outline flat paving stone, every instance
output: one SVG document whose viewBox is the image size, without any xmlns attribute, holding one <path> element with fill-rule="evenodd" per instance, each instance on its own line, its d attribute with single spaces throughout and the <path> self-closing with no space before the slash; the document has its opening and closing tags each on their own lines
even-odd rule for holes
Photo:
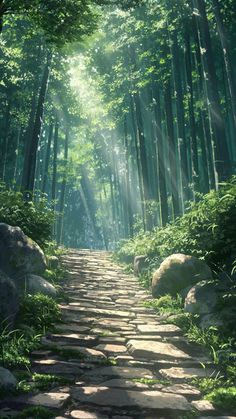
<svg viewBox="0 0 236 419">
<path fill-rule="evenodd" d="M 199 397 L 201 394 L 201 392 L 196 388 L 187 384 L 177 384 L 170 386 L 166 387 L 166 385 L 164 391 L 169 393 L 180 394 L 187 396 L 195 397 Z"/>
<path fill-rule="evenodd" d="M 133 388 L 142 390 L 147 389 L 149 388 L 147 384 L 145 384 L 128 380 L 122 379 L 113 379 L 102 382 L 101 385 L 103 387 L 120 388 L 124 388 L 133 389 Z"/>
<path fill-rule="evenodd" d="M 100 344 L 95 347 L 96 350 L 103 351 L 107 353 L 111 353 L 115 354 L 127 352 L 127 350 L 126 346 L 122 345 L 112 344 L 106 343 L 108 344 Z"/>
<path fill-rule="evenodd" d="M 131 355 L 151 359 L 187 359 L 191 358 L 189 355 L 175 347 L 174 345 L 168 343 L 148 341 L 136 340 L 130 340 L 127 344 L 128 349 Z"/>
<path fill-rule="evenodd" d="M 90 329 L 90 327 L 86 326 L 80 326 L 76 324 L 56 324 L 55 326 L 58 331 L 64 332 L 68 332 L 68 331 L 76 333 L 84 333 L 89 331 Z"/>
<path fill-rule="evenodd" d="M 106 419 L 109 417 L 102 415 L 101 417 L 101 415 L 94 412 L 90 412 L 83 410 L 74 410 L 70 412 L 70 416 L 75 419 Z"/>
<path fill-rule="evenodd" d="M 80 375 L 84 372 L 82 368 L 81 370 L 81 365 L 72 362 L 62 361 L 51 359 L 46 359 L 48 360 L 34 361 L 32 370 L 38 372 L 47 374 L 64 375 L 76 375 L 76 376 Z"/>
<path fill-rule="evenodd" d="M 127 311 L 113 310 L 100 309 L 94 308 L 78 307 L 68 306 L 70 305 L 64 306 L 60 305 L 59 307 L 64 311 L 72 311 L 80 313 L 84 313 L 85 312 L 90 315 L 91 314 L 93 314 L 99 316 L 104 316 L 121 317 L 134 317 L 134 314 Z"/>
<path fill-rule="evenodd" d="M 192 401 L 191 405 L 199 412 L 202 413 L 206 413 L 210 412 L 212 413 L 216 411 L 213 405 L 210 401 L 206 400 L 195 400 L 197 401 Z"/>
<path fill-rule="evenodd" d="M 159 410 L 177 411 L 182 412 L 190 411 L 192 407 L 185 397 L 181 395 L 170 394 L 157 391 L 138 391 L 123 389 L 115 389 L 107 387 L 93 387 L 88 386 L 77 388 L 73 386 L 72 393 L 72 397 L 79 402 L 86 403 L 90 403 L 101 406 L 124 407 L 135 407 Z"/>
<path fill-rule="evenodd" d="M 146 369 L 142 368 L 134 368 L 119 366 L 109 366 L 107 367 L 103 367 L 95 369 L 92 371 L 85 374 L 84 373 L 84 377 L 89 376 L 87 377 L 106 376 L 118 377 L 127 378 L 142 378 L 151 379 L 155 378 L 152 373 L 152 372 Z"/>
<path fill-rule="evenodd" d="M 166 369 L 162 369 L 158 372 L 166 378 L 174 379 L 177 380 L 190 379 L 200 377 L 198 378 L 203 378 L 211 376 L 214 372 L 214 370 L 210 370 L 205 368 L 191 368 L 171 367 L 173 368 Z"/>
<path fill-rule="evenodd" d="M 157 324 L 157 325 L 152 324 L 144 325 L 142 324 L 137 326 L 137 330 L 142 333 L 145 333 L 150 334 L 155 333 L 163 335 L 175 335 L 180 334 L 182 333 L 181 329 L 177 326 L 170 324 L 165 324 L 161 325 Z"/>
<path fill-rule="evenodd" d="M 70 398 L 70 394 L 69 393 L 61 392 L 49 392 L 47 393 L 40 393 L 36 395 L 31 396 L 29 395 L 25 395 L 13 398 L 12 401 L 13 403 L 32 406 L 42 406 L 47 408 L 56 409 L 61 409 L 69 399 Z"/>
<path fill-rule="evenodd" d="M 97 340 L 98 342 L 98 337 L 94 335 L 83 335 L 76 333 L 72 333 L 70 334 L 50 334 L 48 338 L 54 342 L 55 342 L 59 341 L 61 344 L 63 341 L 65 345 L 67 343 L 71 345 L 76 345 L 83 346 L 96 344 Z"/>
</svg>

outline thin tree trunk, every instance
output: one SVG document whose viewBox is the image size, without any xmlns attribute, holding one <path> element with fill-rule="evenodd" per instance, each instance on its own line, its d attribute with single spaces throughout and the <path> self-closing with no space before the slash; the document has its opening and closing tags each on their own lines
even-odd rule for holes
<svg viewBox="0 0 236 419">
<path fill-rule="evenodd" d="M 9 137 L 10 121 L 11 101 L 9 101 L 7 105 L 5 120 L 5 125 L 3 142 L 2 147 L 2 166 L 0 178 L 1 178 L 3 182 L 5 179 L 5 175 L 7 158 L 7 154 Z"/>
<path fill-rule="evenodd" d="M 145 222 L 147 230 L 150 230 L 152 227 L 152 223 L 150 215 L 147 209 L 148 202 L 150 199 L 150 193 L 149 180 L 148 171 L 147 152 L 146 148 L 143 121 L 139 93 L 134 93 L 134 99 L 136 115 L 137 131 L 139 147 L 140 155 L 140 161 L 142 177 L 143 191 L 144 200 L 145 216 Z"/>
<path fill-rule="evenodd" d="M 185 128 L 184 104 L 183 101 L 183 93 L 182 80 L 180 70 L 181 68 L 179 56 L 180 56 L 180 51 L 178 45 L 177 33 L 178 32 L 174 31 L 173 36 L 173 44 L 172 48 L 173 58 L 173 68 L 175 85 L 176 95 L 177 126 L 178 130 L 178 139 L 180 150 L 180 155 L 182 171 L 182 181 L 183 197 L 183 201 L 189 199 L 189 176 L 188 172 L 187 151 L 187 146 Z"/>
<path fill-rule="evenodd" d="M 204 70 L 208 95 L 210 103 L 210 113 L 211 121 L 215 142 L 215 163 L 218 180 L 221 181 L 227 179 L 231 173 L 231 168 L 229 154 L 226 139 L 225 126 L 221 110 L 219 93 L 213 54 L 210 33 L 204 0 L 194 0 L 194 4 L 196 8 L 197 13 L 196 17 L 199 31 L 198 31 L 201 47 L 204 52 L 203 59 Z"/>
<path fill-rule="evenodd" d="M 140 161 L 140 153 L 138 141 L 137 132 L 137 125 L 135 116 L 134 101 L 133 96 L 130 96 L 130 109 L 131 119 L 133 131 L 133 136 L 135 148 L 136 159 L 138 175 L 138 179 L 140 196 L 142 213 L 143 224 L 145 230 L 145 216 L 144 197 L 143 184 L 142 177 L 142 173 Z"/>
<path fill-rule="evenodd" d="M 190 30 L 186 29 L 185 34 L 185 47 L 186 45 L 185 56 L 186 74 L 188 89 L 189 97 L 188 101 L 189 117 L 190 128 L 191 148 L 192 171 L 193 171 L 192 175 L 194 190 L 195 192 L 199 192 L 199 175 L 198 152 L 197 140 L 196 125 L 194 109 L 194 96 L 192 78 L 192 70 L 191 53 L 190 44 L 189 31 Z"/>
<path fill-rule="evenodd" d="M 129 165 L 128 144 L 128 137 L 127 122 L 127 118 L 125 115 L 124 124 L 124 135 L 125 155 L 126 174 L 125 178 L 126 184 L 126 193 L 128 218 L 129 232 L 129 234 L 132 238 L 133 234 L 133 224 L 132 203 L 132 199 L 130 187 L 130 169 Z"/>
<path fill-rule="evenodd" d="M 164 228 L 168 221 L 168 203 L 167 198 L 166 175 L 166 170 L 164 160 L 164 153 L 163 140 L 164 142 L 161 123 L 161 114 L 160 97 L 159 88 L 156 86 L 153 90 L 154 104 L 155 126 L 156 133 L 157 137 L 157 149 L 158 171 L 160 203 L 161 224 Z"/>
<path fill-rule="evenodd" d="M 230 50 L 228 39 L 222 17 L 219 2 L 218 0 L 212 0 L 213 5 L 213 9 L 216 21 L 217 29 L 222 47 L 225 66 L 226 71 L 230 97 L 234 123 L 234 137 L 236 134 L 236 89 L 233 71 L 233 66 L 231 61 Z"/>
<path fill-rule="evenodd" d="M 14 186 L 17 182 L 17 171 L 18 167 L 19 151 L 20 139 L 21 137 L 22 127 L 20 126 L 17 131 L 17 139 L 16 143 L 15 158 L 14 165 L 13 178 L 12 180 Z"/>
<path fill-rule="evenodd" d="M 51 146 L 53 135 L 53 124 L 51 121 L 49 128 L 48 138 L 46 151 L 45 156 L 45 161 L 43 178 L 42 187 L 42 193 L 45 193 L 46 189 L 47 182 L 48 178 L 48 174 L 49 164 L 50 160 Z"/>
<path fill-rule="evenodd" d="M 55 129 L 54 135 L 53 152 L 53 164 L 52 183 L 52 191 L 51 195 L 52 203 L 52 208 L 55 214 L 56 203 L 56 199 L 57 173 L 57 160 L 58 146 L 59 126 L 59 122 L 57 117 L 56 116 Z"/>
<path fill-rule="evenodd" d="M 171 92 L 171 87 L 169 79 L 166 83 L 164 90 L 165 108 L 166 114 L 167 136 L 168 140 L 169 158 L 171 178 L 170 177 L 171 188 L 171 192 L 173 208 L 173 215 L 175 219 L 181 214 L 180 208 L 180 204 L 178 186 L 178 174 L 177 170 L 176 151 L 176 147 L 174 134 L 173 119 L 172 103 Z"/>
<path fill-rule="evenodd" d="M 67 124 L 66 131 L 65 141 L 64 156 L 64 170 L 63 179 L 61 187 L 61 191 L 60 204 L 59 210 L 58 231 L 58 244 L 61 244 L 62 240 L 63 228 L 63 217 L 64 213 L 65 197 L 67 181 L 68 173 L 67 175 L 68 165 L 68 160 L 69 140 L 69 127 Z"/>
<path fill-rule="evenodd" d="M 44 107 L 48 85 L 49 79 L 52 56 L 51 52 L 48 52 L 47 59 L 43 75 L 42 80 L 41 86 L 39 94 L 37 108 L 35 118 L 33 131 L 31 140 L 30 144 L 29 155 L 29 162 L 30 162 L 28 170 L 26 177 L 26 182 L 24 186 L 24 190 L 28 191 L 33 192 L 34 188 L 35 174 L 37 155 L 38 144 L 41 131 L 43 117 Z"/>
</svg>

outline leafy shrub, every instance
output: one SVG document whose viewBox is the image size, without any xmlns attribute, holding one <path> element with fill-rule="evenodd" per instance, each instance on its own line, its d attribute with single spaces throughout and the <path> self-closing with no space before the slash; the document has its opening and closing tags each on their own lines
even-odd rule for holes
<svg viewBox="0 0 236 419">
<path fill-rule="evenodd" d="M 23 193 L 8 190 L 2 185 L 0 185 L 0 222 L 8 224 L 12 226 L 17 226 L 21 228 L 25 234 L 35 241 L 44 248 L 47 246 L 47 242 L 51 240 L 52 226 L 54 219 L 53 212 L 47 208 L 47 203 L 46 199 L 42 198 L 36 202 L 26 202 L 23 198 Z"/>
<path fill-rule="evenodd" d="M 39 407 L 32 407 L 24 409 L 23 411 L 16 416 L 16 419 L 27 419 L 31 418 L 38 419 L 51 419 L 55 418 L 55 413 L 54 413 L 50 410 L 46 408 L 38 406 Z"/>
<path fill-rule="evenodd" d="M 216 407 L 223 410 L 228 412 L 229 413 L 235 413 L 236 409 L 236 387 L 221 387 L 214 390 L 208 394 L 205 398 L 213 403 L 215 407 Z"/>
<path fill-rule="evenodd" d="M 234 176 L 229 183 L 222 185 L 219 192 L 213 191 L 201 197 L 200 201 L 196 203 L 191 203 L 188 212 L 183 216 L 177 219 L 163 228 L 157 228 L 150 232 L 142 233 L 127 241 L 117 250 L 116 255 L 119 260 L 125 260 L 129 257 L 141 254 L 146 254 L 151 260 L 151 265 L 157 266 L 168 256 L 173 253 L 183 253 L 193 255 L 200 258 L 204 258 L 211 266 L 222 264 L 226 262 L 228 257 L 236 254 L 236 176 Z"/>
<path fill-rule="evenodd" d="M 171 313 L 172 314 L 182 313 L 183 311 L 183 300 L 178 294 L 176 298 L 175 298 L 169 295 L 165 295 L 157 299 L 154 299 L 150 301 L 145 301 L 144 306 L 152 308 L 159 314 Z"/>
<path fill-rule="evenodd" d="M 35 295 L 27 295 L 22 298 L 20 305 L 20 311 L 17 320 L 18 324 L 26 325 L 34 329 L 38 333 L 45 333 L 46 330 L 52 327 L 54 323 L 60 320 L 61 316 L 60 310 L 56 302 L 50 297 L 46 296 L 42 294 L 37 294 Z"/>
<path fill-rule="evenodd" d="M 0 331 L 0 364 L 8 368 L 27 367 L 31 364 L 28 358 L 29 353 L 38 346 L 39 342 L 39 336 L 35 336 L 31 334 L 24 335 L 21 330 L 15 329 L 17 330 L 9 331 L 7 327 L 2 327 Z"/>
</svg>

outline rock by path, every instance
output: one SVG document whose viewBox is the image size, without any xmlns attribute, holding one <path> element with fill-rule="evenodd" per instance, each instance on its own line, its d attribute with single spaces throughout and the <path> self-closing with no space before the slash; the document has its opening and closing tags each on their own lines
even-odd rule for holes
<svg viewBox="0 0 236 419">
<path fill-rule="evenodd" d="M 126 419 L 191 418 L 193 410 L 198 417 L 217 416 L 217 412 L 210 403 L 202 399 L 200 392 L 191 385 L 191 378 L 211 375 L 212 371 L 210 367 L 202 368 L 202 362 L 211 363 L 200 353 L 196 358 L 196 350 L 191 351 L 191 345 L 188 345 L 180 329 L 172 325 L 164 324 L 164 319 L 156 315 L 153 310 L 143 306 L 143 302 L 151 298 L 147 291 L 142 289 L 134 276 L 124 274 L 123 269 L 112 262 L 109 253 L 104 252 L 71 250 L 63 259 L 64 264 L 70 273 L 70 278 L 64 288 L 70 302 L 62 305 L 63 323 L 56 325 L 57 330 L 42 339 L 42 349 L 32 354 L 32 370 L 39 373 L 52 374 L 71 380 L 65 387 L 57 386 L 52 390 L 34 395 L 21 396 L 10 400 L 10 405 L 6 403 L 0 410 L 0 417 L 10 417 L 4 415 L 8 408 L 20 409 L 26 406 L 44 406 L 55 411 L 54 418 L 107 419 Z"/>
</svg>

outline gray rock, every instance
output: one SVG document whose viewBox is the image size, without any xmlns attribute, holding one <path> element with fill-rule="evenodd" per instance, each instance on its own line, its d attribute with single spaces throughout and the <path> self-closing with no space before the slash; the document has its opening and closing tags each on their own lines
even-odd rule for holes
<svg viewBox="0 0 236 419">
<path fill-rule="evenodd" d="M 2 388 L 5 390 L 10 390 L 15 388 L 17 383 L 17 381 L 13 374 L 8 370 L 4 368 L 0 367 L 0 389 Z"/>
<path fill-rule="evenodd" d="M 68 401 L 70 397 L 70 395 L 71 394 L 60 391 L 56 392 L 57 391 L 53 392 L 45 393 L 41 393 L 34 395 L 23 395 L 12 399 L 13 403 L 16 403 L 20 405 L 41 406 L 47 408 L 55 409 L 59 409 L 63 407 Z"/>
<path fill-rule="evenodd" d="M 1 271 L 0 272 L 0 322 L 4 320 L 6 321 L 6 325 L 11 324 L 14 320 L 15 316 L 17 313 L 19 308 L 19 304 L 18 293 L 14 283 L 6 274 Z"/>
<path fill-rule="evenodd" d="M 138 391 L 105 387 L 91 387 L 74 387 L 72 390 L 72 398 L 81 403 L 91 403 L 100 406 L 125 407 L 147 408 L 149 409 L 175 411 L 191 411 L 191 405 L 187 402 L 186 398 L 181 395 L 166 393 L 158 391 Z"/>
<path fill-rule="evenodd" d="M 158 342 L 137 340 L 130 340 L 127 344 L 130 354 L 139 358 L 152 359 L 160 359 L 187 360 L 191 358 L 190 356 L 173 345 L 169 343 Z"/>
<path fill-rule="evenodd" d="M 210 269 L 207 264 L 203 261 L 196 258 L 197 257 L 181 254 L 173 254 L 164 260 L 157 271 L 154 273 L 152 281 L 152 293 L 154 297 L 158 297 L 162 295 L 169 294 L 174 296 L 179 293 L 184 289 L 191 285 L 193 285 L 203 280 L 208 280 L 212 278 L 212 273 Z"/>
<path fill-rule="evenodd" d="M 24 234 L 22 230 L 18 227 L 13 227 L 3 223 L 0 223 L 0 269 L 6 273 L 14 278 L 22 274 L 35 273 L 41 273 L 45 271 L 46 267 L 46 260 L 43 252 L 39 246 L 32 240 Z"/>
<path fill-rule="evenodd" d="M 51 256 L 47 257 L 47 258 L 49 269 L 56 269 L 58 267 L 59 263 L 59 258 L 55 256 Z"/>
<path fill-rule="evenodd" d="M 27 275 L 23 277 L 22 277 L 20 281 L 15 281 L 17 287 L 20 293 L 25 293 L 33 295 L 39 293 L 52 297 L 56 297 L 57 293 L 56 289 L 53 285 L 43 278 L 39 276 L 31 274 L 32 275 Z"/>
<path fill-rule="evenodd" d="M 186 298 L 184 307 L 186 312 L 194 314 L 208 314 L 214 312 L 215 307 L 218 301 L 218 297 L 215 284 L 213 282 L 201 281 L 201 282 L 192 287 L 188 293 Z"/>
<path fill-rule="evenodd" d="M 145 255 L 141 255 L 139 256 L 135 256 L 134 261 L 134 273 L 137 277 L 138 276 L 143 272 L 144 269 L 148 267 L 147 256 Z"/>
<path fill-rule="evenodd" d="M 220 314 L 218 313 L 211 313 L 202 316 L 200 322 L 200 326 L 202 329 L 206 329 L 210 327 L 216 327 L 223 326 L 224 322 L 223 321 L 220 317 Z"/>
</svg>

